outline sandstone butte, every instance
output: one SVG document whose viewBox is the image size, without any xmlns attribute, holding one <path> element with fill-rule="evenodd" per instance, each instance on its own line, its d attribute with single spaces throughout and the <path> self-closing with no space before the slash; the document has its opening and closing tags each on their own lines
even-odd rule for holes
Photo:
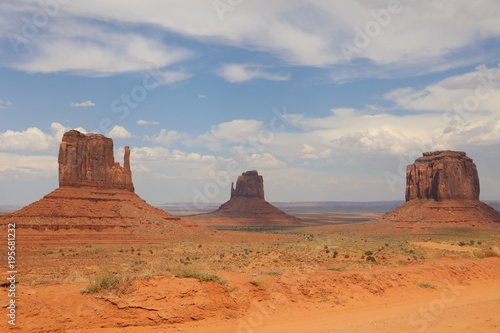
<svg viewBox="0 0 500 333">
<path fill-rule="evenodd" d="M 490 225 L 498 226 L 500 222 L 500 213 L 479 200 L 480 189 L 478 172 L 476 166 L 471 158 L 467 157 L 465 152 L 449 151 L 426 152 L 412 164 L 407 166 L 406 181 L 406 201 L 403 205 L 379 218 L 379 221 L 387 221 L 398 222 L 402 228 L 414 226 L 427 227 L 449 226 L 466 227 L 472 227 Z"/>
<path fill-rule="evenodd" d="M 134 193 L 130 163 L 130 148 L 125 146 L 124 163 L 123 168 L 113 159 L 113 140 L 98 134 L 83 134 L 75 130 L 71 130 L 63 135 L 59 151 L 59 188 L 46 195 L 40 200 L 29 205 L 14 213 L 0 216 L 4 223 L 16 223 L 17 228 L 44 230 L 52 230 L 75 229 L 100 231 L 109 228 L 127 229 L 132 232 L 140 230 L 145 232 L 165 234 L 174 233 L 182 233 L 189 229 L 183 221 L 163 210 L 151 206 Z"/>
<path fill-rule="evenodd" d="M 190 218 L 194 223 L 203 224 L 253 225 L 300 225 L 301 223 L 299 218 L 289 215 L 267 202 L 264 197 L 264 185 L 263 178 L 257 171 L 254 170 L 245 172 L 237 179 L 235 188 L 234 183 L 231 184 L 231 191 L 230 200 L 220 206 L 218 210 L 210 213 L 197 215 Z"/>
</svg>

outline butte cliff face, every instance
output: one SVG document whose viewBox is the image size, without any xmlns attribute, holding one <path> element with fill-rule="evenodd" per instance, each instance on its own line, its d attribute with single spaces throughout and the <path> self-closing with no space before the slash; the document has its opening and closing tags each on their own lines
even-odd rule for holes
<svg viewBox="0 0 500 333">
<path fill-rule="evenodd" d="M 125 146 L 124 167 L 121 167 L 118 162 L 114 161 L 113 143 L 112 139 L 96 134 L 83 134 L 77 131 L 73 130 L 64 134 L 60 145 L 58 163 L 59 161 L 59 186 L 70 186 L 74 187 L 89 186 L 104 189 L 123 189 L 134 192 L 134 187 L 132 183 L 132 178 L 129 159 L 130 155 L 130 150 L 128 146 Z"/>
<path fill-rule="evenodd" d="M 42 199 L 23 208 L 15 213 L 3 215 L 1 219 L 8 223 L 16 223 L 17 227 L 26 229 L 47 230 L 64 230 L 68 229 L 95 230 L 100 231 L 111 228 L 129 232 L 140 231 L 141 234 L 186 234 L 188 228 L 183 221 L 165 211 L 152 206 L 135 194 L 130 167 L 130 148 L 125 146 L 124 168 L 114 161 L 112 139 L 96 134 L 84 134 L 73 130 L 64 134 L 59 151 L 59 181 L 60 187 L 46 195 Z"/>
<path fill-rule="evenodd" d="M 397 222 L 400 228 L 452 226 L 461 227 L 470 227 L 492 225 L 497 226 L 500 221 L 500 213 L 491 207 L 479 201 L 480 186 L 477 169 L 471 158 L 467 157 L 465 152 L 449 151 L 426 152 L 412 164 L 407 166 L 406 203 L 394 210 L 382 216 L 379 220 Z"/>
<path fill-rule="evenodd" d="M 417 199 L 434 199 L 435 201 L 454 200 L 479 200 L 479 193 L 480 189 L 478 173 L 476 166 L 471 158 L 467 157 L 465 152 L 445 151 L 437 151 L 435 152 L 424 153 L 422 157 L 416 160 L 414 164 L 408 165 L 407 170 L 406 201 Z"/>
<path fill-rule="evenodd" d="M 301 224 L 300 219 L 293 216 L 289 215 L 267 202 L 264 197 L 264 192 L 263 177 L 259 175 L 257 171 L 253 170 L 244 172 L 236 181 L 236 188 L 232 182 L 230 200 L 223 204 L 214 212 L 191 217 L 190 220 L 198 224 L 205 224 L 252 225 L 286 225 Z"/>
<path fill-rule="evenodd" d="M 234 188 L 234 183 L 231 184 L 231 199 L 235 197 L 243 197 L 250 198 L 254 197 L 264 199 L 264 195 L 263 176 L 258 175 L 257 171 L 253 170 L 252 171 L 248 171 L 239 176 L 236 183 L 236 188 Z"/>
</svg>

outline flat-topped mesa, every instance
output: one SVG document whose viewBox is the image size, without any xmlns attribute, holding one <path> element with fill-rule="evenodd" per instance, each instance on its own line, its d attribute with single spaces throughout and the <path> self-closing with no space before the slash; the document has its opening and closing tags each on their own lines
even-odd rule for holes
<svg viewBox="0 0 500 333">
<path fill-rule="evenodd" d="M 407 165 L 407 170 L 406 201 L 417 199 L 434 199 L 435 201 L 454 200 L 479 200 L 479 193 L 480 191 L 478 174 L 476 166 L 471 158 L 467 157 L 465 152 L 451 151 L 436 151 L 432 152 L 423 153 L 423 157 L 419 158 L 411 165 Z"/>
<path fill-rule="evenodd" d="M 231 188 L 231 198 L 236 197 L 245 197 L 247 198 L 256 197 L 264 199 L 264 192 L 263 177 L 259 175 L 257 171 L 253 170 L 245 172 L 240 176 L 238 178 L 236 182 L 236 188 L 234 188 L 234 183 L 232 183 Z"/>
<path fill-rule="evenodd" d="M 60 146 L 58 162 L 59 162 L 59 186 L 65 186 L 80 187 L 87 186 L 108 189 L 123 189 L 134 192 L 130 167 L 130 150 L 128 146 L 125 147 L 124 163 L 124 167 L 121 167 L 118 162 L 114 162 L 113 149 L 113 140 L 102 135 L 96 134 L 83 134 L 75 130 L 64 133 Z"/>
</svg>

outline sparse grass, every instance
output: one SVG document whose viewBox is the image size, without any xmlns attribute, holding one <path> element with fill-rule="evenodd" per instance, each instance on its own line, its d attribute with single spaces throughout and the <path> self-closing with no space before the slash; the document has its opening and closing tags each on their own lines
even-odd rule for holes
<svg viewBox="0 0 500 333">
<path fill-rule="evenodd" d="M 258 274 L 274 275 L 281 275 L 284 273 L 281 271 L 277 270 L 274 270 L 270 271 L 262 271 Z"/>
<path fill-rule="evenodd" d="M 327 270 L 336 271 L 343 271 L 346 269 L 343 267 L 329 267 L 331 268 L 327 268 Z"/>
<path fill-rule="evenodd" d="M 202 272 L 192 268 L 182 268 L 184 269 L 177 270 L 173 272 L 176 277 L 183 278 L 194 278 L 199 280 L 200 281 L 214 281 L 222 285 L 226 283 L 228 281 L 215 274 Z"/>
<path fill-rule="evenodd" d="M 264 286 L 263 285 L 263 281 L 257 278 L 255 278 L 251 280 L 250 283 L 255 286 L 260 287 Z"/>
<path fill-rule="evenodd" d="M 428 282 L 421 282 L 417 284 L 419 287 L 426 288 L 437 289 L 437 287 Z"/>
<path fill-rule="evenodd" d="M 118 296 L 126 293 L 130 288 L 136 277 L 122 274 L 115 275 L 108 272 L 98 272 L 92 279 L 90 284 L 86 287 L 81 290 L 82 293 L 96 293 L 101 292 L 105 290 L 113 293 Z"/>
<path fill-rule="evenodd" d="M 491 249 L 479 250 L 473 252 L 473 256 L 478 259 L 483 259 L 489 257 L 499 257 L 500 259 L 500 248 L 493 246 Z"/>
<path fill-rule="evenodd" d="M 69 272 L 68 276 L 66 276 L 65 281 L 68 282 L 84 282 L 88 281 L 88 278 L 85 277 L 84 270 L 82 269 L 74 269 Z"/>
</svg>

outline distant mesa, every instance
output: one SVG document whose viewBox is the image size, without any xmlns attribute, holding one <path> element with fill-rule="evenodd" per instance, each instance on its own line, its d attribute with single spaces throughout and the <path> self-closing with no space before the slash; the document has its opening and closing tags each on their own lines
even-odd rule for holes
<svg viewBox="0 0 500 333">
<path fill-rule="evenodd" d="M 234 183 L 231 184 L 231 195 L 230 200 L 223 204 L 215 211 L 211 213 L 197 215 L 190 218 L 193 223 L 203 224 L 252 225 L 300 225 L 301 223 L 299 218 L 289 215 L 267 202 L 264 197 L 264 185 L 263 178 L 257 171 L 254 170 L 245 172 L 237 179 L 235 188 Z"/>
<path fill-rule="evenodd" d="M 500 223 L 500 213 L 479 200 L 480 189 L 478 172 L 476 166 L 471 158 L 467 157 L 465 152 L 451 151 L 426 152 L 412 164 L 407 166 L 406 185 L 406 203 L 394 210 L 382 216 L 379 220 L 397 222 L 404 228 L 413 226 L 428 227 L 448 226 L 471 227 Z"/>
<path fill-rule="evenodd" d="M 1 216 L 5 223 L 15 223 L 18 228 L 45 230 L 75 229 L 100 231 L 109 228 L 116 228 L 133 231 L 142 230 L 147 233 L 184 233 L 187 226 L 184 222 L 165 211 L 151 206 L 134 193 L 130 163 L 130 148 L 125 146 L 124 163 L 123 168 L 114 160 L 112 139 L 96 134 L 83 134 L 74 130 L 64 133 L 59 151 L 59 188 L 48 194 L 38 201 L 29 205 L 14 213 Z"/>
</svg>

